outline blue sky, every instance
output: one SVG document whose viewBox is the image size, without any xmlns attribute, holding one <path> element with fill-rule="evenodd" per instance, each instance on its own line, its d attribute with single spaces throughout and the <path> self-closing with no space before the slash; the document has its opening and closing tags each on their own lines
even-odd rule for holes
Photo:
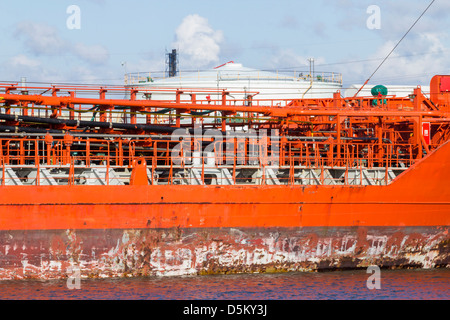
<svg viewBox="0 0 450 320">
<path fill-rule="evenodd" d="M 344 84 L 363 83 L 432 0 L 358 0 L 326 0 L 310 1 L 288 0 L 229 0 L 225 1 L 207 0 L 182 1 L 178 0 L 153 1 L 137 0 L 122 1 L 114 0 L 42 0 L 38 1 L 22 0 L 10 1 L 0 0 L 0 31 L 0 81 L 17 81 L 26 76 L 28 81 L 51 82 L 122 84 L 124 72 L 165 71 L 165 50 L 180 49 L 180 70 L 209 69 L 231 60 L 256 69 L 309 70 L 308 58 L 315 58 L 317 70 L 343 73 Z M 450 25 L 450 0 L 437 0 L 370 82 L 392 84 L 417 84 L 428 85 L 432 75 L 450 73 L 450 40 L 448 32 Z M 70 15 L 66 11 L 71 4 L 80 7 L 80 29 L 69 29 L 66 23 Z M 366 11 L 371 4 L 380 7 L 379 29 L 370 29 L 366 23 L 372 15 Z"/>
</svg>

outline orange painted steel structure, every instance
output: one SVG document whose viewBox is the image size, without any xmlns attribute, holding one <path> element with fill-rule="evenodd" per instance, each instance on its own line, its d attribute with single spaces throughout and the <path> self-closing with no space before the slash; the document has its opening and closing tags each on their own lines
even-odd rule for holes
<svg viewBox="0 0 450 320">
<path fill-rule="evenodd" d="M 153 275 L 360 268 L 374 263 L 388 267 L 449 267 L 450 177 L 450 76 L 437 76 L 432 79 L 430 98 L 417 87 L 408 98 L 384 97 L 342 98 L 338 92 L 332 99 L 302 99 L 281 102 L 230 99 L 231 92 L 208 90 L 176 90 L 174 101 L 138 100 L 137 95 L 154 93 L 151 89 L 70 87 L 26 88 L 8 84 L 0 86 L 0 132 L 0 152 L 2 184 L 0 188 L 0 251 L 6 253 L 0 268 L 0 279 L 66 277 L 65 268 L 76 264 L 90 277 L 134 275 Z M 128 95 L 130 99 L 107 99 L 107 94 Z M 218 94 L 218 100 L 202 101 L 202 95 Z M 95 93 L 98 97 L 78 97 Z"/>
<path fill-rule="evenodd" d="M 394 225 L 413 226 L 447 226 L 449 222 L 450 202 L 450 190 L 441 184 L 450 181 L 450 173 L 446 159 L 450 159 L 450 143 L 446 143 L 429 157 L 418 162 L 388 186 L 291 186 L 223 186 L 219 187 L 201 186 L 147 186 L 146 170 L 138 170 L 146 163 L 136 164 L 134 182 L 129 186 L 45 186 L 29 187 L 6 186 L 2 188 L 0 203 L 2 210 L 0 225 L 1 230 L 17 230 L 66 229 L 69 224 L 72 229 L 119 229 L 124 227 L 134 229 L 146 228 L 148 224 L 155 228 L 171 228 L 176 225 L 181 228 L 226 227 L 309 227 L 390 226 Z M 117 208 L 126 206 L 126 215 Z M 211 214 L 219 211 L 223 214 Z"/>
</svg>

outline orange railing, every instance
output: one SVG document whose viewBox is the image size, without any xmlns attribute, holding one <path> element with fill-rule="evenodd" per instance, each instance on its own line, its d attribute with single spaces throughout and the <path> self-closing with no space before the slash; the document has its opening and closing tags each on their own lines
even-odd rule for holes
<svg viewBox="0 0 450 320">
<path fill-rule="evenodd" d="M 74 168 L 104 167 L 108 173 L 110 168 L 120 169 L 133 167 L 134 159 L 144 158 L 150 171 L 164 170 L 166 175 L 160 178 L 167 183 L 174 183 L 176 170 L 185 169 L 198 169 L 201 174 L 201 180 L 205 181 L 205 170 L 227 168 L 234 183 L 242 182 L 249 178 L 236 176 L 236 170 L 246 168 L 268 168 L 287 171 L 281 178 L 294 183 L 293 171 L 300 168 L 321 170 L 323 175 L 324 168 L 370 169 L 375 168 L 408 168 L 418 159 L 414 144 L 399 144 L 371 141 L 366 142 L 342 141 L 338 144 L 332 139 L 317 141 L 303 141 L 299 138 L 292 140 L 281 139 L 277 142 L 264 139 L 230 138 L 220 142 L 213 142 L 208 138 L 182 143 L 164 138 L 156 137 L 145 139 L 125 139 L 114 137 L 108 139 L 92 137 L 66 137 L 0 138 L 0 162 L 3 168 L 8 167 L 35 168 L 72 168 L 66 177 L 70 181 L 74 180 Z M 438 146 L 430 146 L 431 150 Z"/>
</svg>

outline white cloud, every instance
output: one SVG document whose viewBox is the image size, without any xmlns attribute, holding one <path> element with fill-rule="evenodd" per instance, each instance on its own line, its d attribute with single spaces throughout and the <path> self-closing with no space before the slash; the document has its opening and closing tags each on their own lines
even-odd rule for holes
<svg viewBox="0 0 450 320">
<path fill-rule="evenodd" d="M 18 67 L 35 68 L 40 66 L 40 62 L 37 60 L 32 59 L 26 56 L 27 55 L 20 54 L 20 55 L 12 57 L 9 62 L 9 64 L 15 67 Z"/>
<path fill-rule="evenodd" d="M 291 49 L 280 49 L 273 52 L 270 60 L 270 64 L 269 68 L 275 69 L 290 68 L 303 69 L 300 71 L 309 71 L 310 64 L 308 59 L 313 58 L 314 60 L 314 65 L 319 65 L 324 63 L 325 59 L 322 57 L 308 57 L 300 55 Z"/>
<path fill-rule="evenodd" d="M 96 45 L 88 46 L 82 43 L 78 43 L 73 46 L 73 53 L 81 59 L 93 64 L 102 64 L 106 62 L 109 58 L 109 54 L 108 50 L 104 47 L 100 45 Z"/>
<path fill-rule="evenodd" d="M 428 85 L 433 75 L 446 73 L 450 73 L 450 62 L 447 57 L 450 49 L 444 45 L 443 40 L 445 36 L 439 33 L 424 32 L 416 35 L 412 35 L 410 41 L 406 42 L 402 42 L 377 71 L 369 83 L 373 84 L 378 83 L 387 84 L 410 85 Z M 344 76 L 344 81 L 348 84 L 364 82 L 372 74 L 398 42 L 398 40 L 385 42 L 376 49 L 374 53 L 367 57 L 367 61 L 363 63 L 349 64 L 340 65 L 335 68 L 337 72 L 342 72 Z"/>
<path fill-rule="evenodd" d="M 165 67 L 165 62 L 164 58 L 149 58 L 145 57 L 136 60 L 128 61 L 124 61 L 126 64 L 122 66 L 124 73 L 142 73 L 142 76 L 160 77 L 164 75 L 161 73 Z"/>
<path fill-rule="evenodd" d="M 63 71 L 52 65 L 45 65 L 41 60 L 41 58 L 38 60 L 28 56 L 24 54 L 20 54 L 10 58 L 0 65 L 0 74 L 2 74 L 5 80 L 17 81 L 19 78 L 25 77 L 30 81 L 46 81 L 55 82 L 63 80 Z"/>
<path fill-rule="evenodd" d="M 413 37 L 412 41 L 401 47 L 401 44 L 380 69 L 379 73 L 376 74 L 376 78 L 387 79 L 391 79 L 396 82 L 411 83 L 412 80 L 417 84 L 428 84 L 432 76 L 436 73 L 448 73 L 450 70 L 450 62 L 447 58 L 449 49 L 441 42 L 442 35 L 435 33 L 421 33 Z M 375 54 L 379 57 L 385 57 L 392 49 L 397 42 L 389 41 L 382 45 Z"/>
<path fill-rule="evenodd" d="M 203 67 L 207 66 L 213 62 L 218 62 L 221 49 L 220 46 L 224 39 L 222 31 L 214 30 L 210 25 L 207 19 L 196 14 L 185 17 L 180 25 L 176 30 L 176 39 L 173 45 L 175 48 L 179 49 L 181 57 L 182 56 L 186 58 L 181 61 L 189 67 Z"/>
<path fill-rule="evenodd" d="M 109 58 L 108 50 L 104 47 L 98 44 L 90 46 L 82 43 L 72 43 L 60 37 L 57 29 L 45 23 L 25 22 L 21 22 L 17 26 L 14 34 L 20 39 L 22 39 L 27 50 L 32 54 L 38 56 L 60 56 L 73 55 L 86 62 L 93 65 L 102 64 L 107 62 Z"/>
<path fill-rule="evenodd" d="M 350 63 L 332 66 L 334 70 L 343 74 L 345 84 L 362 83 L 370 76 L 427 7 L 430 1 L 398 1 L 380 0 L 376 2 L 353 0 L 321 0 L 324 5 L 333 6 L 337 17 L 336 26 L 345 34 L 351 35 L 350 31 L 377 37 L 370 45 L 362 47 L 356 47 L 354 52 L 348 52 L 346 61 L 368 60 L 364 62 Z M 450 44 L 447 30 L 450 26 L 450 21 L 447 13 L 450 8 L 450 2 L 446 0 L 437 0 L 421 18 L 391 55 L 371 79 L 370 83 L 417 85 L 428 85 L 431 78 L 436 73 L 450 73 L 450 61 L 448 57 L 450 49 Z M 379 5 L 381 12 L 381 30 L 369 30 L 366 26 L 366 19 L 370 16 L 366 12 L 367 7 L 372 4 Z M 345 57 L 340 60 L 345 63 Z"/>
<path fill-rule="evenodd" d="M 62 52 L 67 45 L 65 41 L 64 41 L 59 37 L 56 29 L 46 24 L 42 23 L 24 22 L 20 22 L 17 26 L 15 33 L 16 36 L 23 39 L 26 46 L 33 54 L 40 55 L 56 54 Z"/>
</svg>

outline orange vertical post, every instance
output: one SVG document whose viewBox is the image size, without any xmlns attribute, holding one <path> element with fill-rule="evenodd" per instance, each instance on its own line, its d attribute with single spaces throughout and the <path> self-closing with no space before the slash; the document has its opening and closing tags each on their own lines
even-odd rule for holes
<svg viewBox="0 0 450 320">
<path fill-rule="evenodd" d="M 196 94 L 192 93 L 190 94 L 191 98 L 191 104 L 195 105 L 197 103 L 196 98 Z M 195 117 L 191 115 L 191 124 L 193 128 L 195 125 L 196 119 Z"/>
<path fill-rule="evenodd" d="M 139 157 L 139 158 L 134 160 L 133 162 L 132 175 L 131 173 L 130 185 L 148 185 L 147 169 L 147 165 L 145 160 L 143 157 Z"/>
<path fill-rule="evenodd" d="M 103 106 L 100 106 L 100 122 L 106 122 L 107 120 L 106 110 L 107 108 Z M 106 98 L 106 92 L 108 91 L 102 88 L 101 88 L 99 92 L 100 96 L 100 100 L 105 100 Z"/>
<path fill-rule="evenodd" d="M 223 111 L 222 114 L 222 120 L 221 124 L 222 128 L 222 131 L 226 131 L 226 120 L 227 112 Z M 229 93 L 224 90 L 222 93 L 222 106 L 225 107 L 226 105 L 226 98 Z"/>
<path fill-rule="evenodd" d="M 136 124 L 137 122 L 137 116 L 136 112 L 137 112 L 136 108 L 130 107 L 130 123 L 132 124 Z M 130 91 L 130 100 L 132 101 L 136 101 L 136 95 L 138 91 L 134 89 Z"/>
<path fill-rule="evenodd" d="M 47 133 L 44 140 L 47 147 L 47 165 L 50 165 L 51 163 L 51 150 L 53 141 L 53 137 L 49 134 Z"/>
<path fill-rule="evenodd" d="M 51 109 L 52 109 L 52 113 L 50 117 L 53 118 L 57 118 L 58 114 L 58 109 L 56 107 L 52 106 Z M 57 92 L 61 91 L 60 90 L 60 89 L 53 87 L 52 90 L 52 97 L 57 97 Z"/>
<path fill-rule="evenodd" d="M 176 111 L 176 127 L 180 127 L 181 125 L 181 112 L 178 108 Z M 183 94 L 183 92 L 179 90 L 177 90 L 176 93 L 176 103 L 179 104 L 181 103 L 181 94 Z"/>
</svg>

